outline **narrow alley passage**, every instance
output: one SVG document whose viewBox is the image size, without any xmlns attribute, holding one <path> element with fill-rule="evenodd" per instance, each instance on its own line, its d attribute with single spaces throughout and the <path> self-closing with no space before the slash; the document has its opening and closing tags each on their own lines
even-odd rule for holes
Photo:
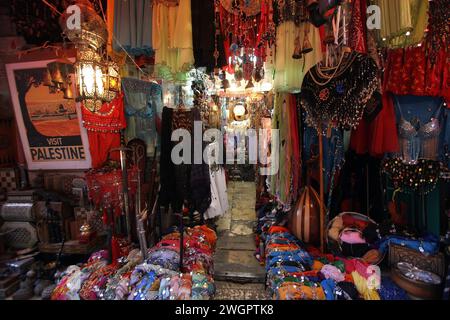
<svg viewBox="0 0 450 320">
<path fill-rule="evenodd" d="M 256 191 L 254 182 L 230 181 L 228 185 L 228 194 L 230 209 L 218 222 L 218 238 L 215 259 L 215 272 L 214 277 L 216 281 L 217 290 L 215 299 L 219 300 L 226 299 L 239 300 L 237 299 L 254 300 L 262 300 L 267 299 L 265 291 L 265 271 L 254 256 L 255 249 L 254 234 L 254 226 L 256 221 L 255 204 Z"/>
</svg>

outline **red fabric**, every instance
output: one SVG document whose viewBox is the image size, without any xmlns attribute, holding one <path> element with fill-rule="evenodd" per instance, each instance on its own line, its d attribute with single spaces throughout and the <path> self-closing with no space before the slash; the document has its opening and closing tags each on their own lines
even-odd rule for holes
<svg viewBox="0 0 450 320">
<path fill-rule="evenodd" d="M 382 109 L 376 118 L 371 122 L 362 119 L 357 129 L 352 131 L 350 143 L 350 148 L 358 154 L 369 154 L 375 157 L 381 157 L 386 153 L 390 153 L 397 152 L 399 148 L 394 105 L 391 95 L 385 93 L 382 98 Z"/>
<path fill-rule="evenodd" d="M 88 194 L 89 198 L 93 203 L 97 209 L 103 208 L 104 209 L 112 209 L 116 215 L 121 215 L 123 204 L 122 189 L 123 191 L 122 182 L 122 171 L 119 169 L 105 170 L 107 169 L 97 170 L 93 170 L 93 169 L 85 174 L 85 176 L 88 188 Z M 129 194 L 132 196 L 136 194 L 137 187 L 136 183 L 137 179 L 137 167 L 128 168 L 128 186 Z M 135 202 L 130 199 L 131 204 Z"/>
<path fill-rule="evenodd" d="M 117 161 L 120 161 L 120 156 L 119 152 L 108 152 L 112 149 L 120 147 L 121 143 L 120 133 L 105 133 L 90 131 L 88 131 L 89 147 L 92 160 L 92 167 L 95 169 L 102 167 L 107 160 L 109 159 Z"/>
<path fill-rule="evenodd" d="M 450 51 L 446 52 L 444 48 L 439 51 L 435 65 L 429 61 L 425 46 L 402 49 L 389 50 L 388 54 L 384 79 L 384 88 L 386 92 L 391 92 L 397 95 L 437 96 L 442 97 L 448 102 L 450 97 L 450 80 L 448 79 L 450 66 L 447 62 L 450 58 Z"/>
<path fill-rule="evenodd" d="M 367 5 L 366 0 L 353 0 L 352 15 L 349 31 L 349 47 L 355 51 L 360 53 L 367 54 L 366 20 L 367 20 L 366 11 Z"/>
<path fill-rule="evenodd" d="M 301 160 L 300 149 L 299 132 L 298 127 L 297 106 L 297 102 L 296 98 L 293 94 L 289 100 L 290 102 L 290 113 L 291 111 L 290 120 L 291 121 L 290 128 L 290 133 L 292 141 L 292 171 L 293 195 L 293 199 L 297 199 L 298 193 L 299 195 L 300 179 L 301 165 L 300 158 Z"/>
<path fill-rule="evenodd" d="M 103 132 L 119 132 L 121 130 L 126 128 L 126 120 L 124 112 L 124 96 L 121 92 L 116 98 L 109 103 L 105 103 L 100 110 L 94 113 L 83 107 L 82 110 L 83 124 L 86 129 L 90 131 Z"/>
<path fill-rule="evenodd" d="M 273 16 L 273 10 L 271 1 L 261 1 L 261 11 L 260 15 L 261 17 L 259 26 L 259 30 L 257 36 L 257 42 L 258 46 L 255 49 L 255 55 L 260 58 L 264 61 L 266 61 L 266 57 L 267 43 L 263 38 L 269 30 L 269 26 L 271 22 L 271 16 Z"/>
<path fill-rule="evenodd" d="M 346 214 L 342 216 L 343 224 L 346 227 L 356 227 L 360 230 L 362 231 L 363 230 L 367 227 L 369 223 L 366 221 L 358 219 L 351 215 L 347 214 Z"/>
<path fill-rule="evenodd" d="M 235 40 L 240 39 L 243 41 L 245 48 L 253 48 L 257 49 L 257 37 L 261 19 L 260 15 L 255 16 L 257 28 L 255 30 L 253 19 L 249 19 L 249 21 L 245 22 L 237 15 L 233 13 L 228 12 L 222 5 L 219 5 L 220 22 L 221 30 L 224 40 L 224 48 L 227 64 L 229 61 L 229 57 L 233 54 L 230 50 L 230 46 Z M 234 39 L 230 39 L 230 34 L 231 34 Z"/>
<path fill-rule="evenodd" d="M 319 27 L 319 32 L 321 40 L 321 48 L 323 53 L 326 53 L 326 45 L 324 41 L 326 37 L 326 33 L 325 26 L 323 25 Z"/>
<path fill-rule="evenodd" d="M 126 120 L 124 110 L 123 93 L 120 93 L 114 100 L 109 103 L 105 103 L 100 110 L 94 113 L 83 107 L 82 108 L 83 125 L 87 129 L 93 168 L 101 168 L 108 158 L 112 160 L 119 160 L 119 152 L 108 153 L 111 149 L 120 147 L 121 143 L 120 138 L 120 130 L 125 129 L 126 127 Z"/>
<path fill-rule="evenodd" d="M 286 228 L 281 226 L 274 226 L 270 227 L 270 228 L 268 232 L 270 234 L 277 233 L 281 233 L 290 232 L 289 229 Z"/>
</svg>

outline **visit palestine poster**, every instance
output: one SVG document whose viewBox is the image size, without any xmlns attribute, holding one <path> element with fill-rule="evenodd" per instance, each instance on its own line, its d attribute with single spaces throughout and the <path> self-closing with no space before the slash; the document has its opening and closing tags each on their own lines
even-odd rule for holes
<svg viewBox="0 0 450 320">
<path fill-rule="evenodd" d="M 54 60 L 8 64 L 6 67 L 9 85 L 17 123 L 24 152 L 29 170 L 76 169 L 88 169 L 91 165 L 91 161 L 86 131 L 81 125 L 79 105 L 72 99 L 64 99 L 64 92 L 55 90 L 45 82 L 45 73 L 48 64 Z"/>
</svg>

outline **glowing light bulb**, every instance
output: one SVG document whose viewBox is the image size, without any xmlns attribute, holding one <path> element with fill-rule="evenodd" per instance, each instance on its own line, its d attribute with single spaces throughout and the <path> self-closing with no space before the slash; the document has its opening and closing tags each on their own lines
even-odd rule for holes
<svg viewBox="0 0 450 320">
<path fill-rule="evenodd" d="M 103 95 L 104 91 L 103 78 L 103 73 L 100 67 L 98 65 L 96 68 L 95 77 L 96 83 L 95 83 L 97 87 L 97 92 L 101 95 Z"/>
<path fill-rule="evenodd" d="M 93 94 L 94 84 L 94 70 L 92 65 L 90 64 L 86 64 L 82 66 L 81 71 L 79 77 L 79 84 L 82 89 L 84 84 L 85 95 L 91 95 Z"/>
</svg>

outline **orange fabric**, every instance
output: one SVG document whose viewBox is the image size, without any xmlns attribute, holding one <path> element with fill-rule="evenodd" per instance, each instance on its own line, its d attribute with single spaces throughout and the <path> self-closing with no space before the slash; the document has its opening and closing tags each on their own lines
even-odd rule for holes
<svg viewBox="0 0 450 320">
<path fill-rule="evenodd" d="M 324 264 L 317 260 L 315 260 L 312 266 L 312 269 L 315 270 L 320 271 L 324 265 Z"/>
<path fill-rule="evenodd" d="M 282 284 L 278 291 L 279 299 L 284 300 L 326 300 L 326 298 L 323 290 L 321 287 L 315 288 L 304 286 L 294 283 L 287 282 Z"/>
</svg>

